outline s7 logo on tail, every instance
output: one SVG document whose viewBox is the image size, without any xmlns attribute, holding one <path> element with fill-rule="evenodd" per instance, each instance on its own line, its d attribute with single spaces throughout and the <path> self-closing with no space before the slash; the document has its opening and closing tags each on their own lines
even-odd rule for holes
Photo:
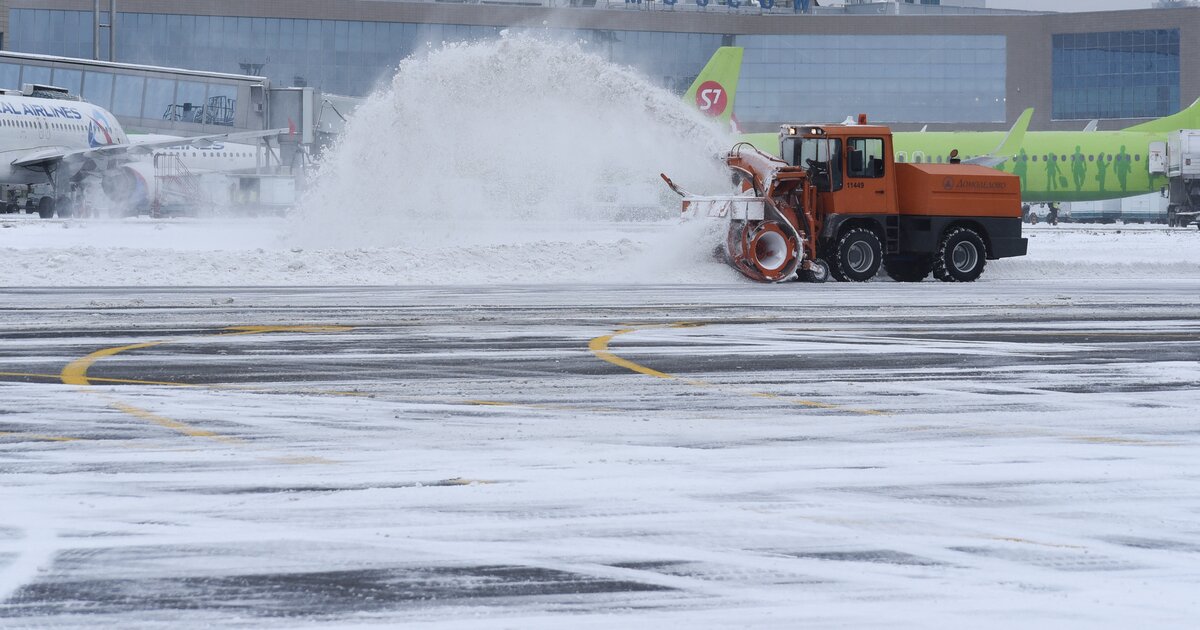
<svg viewBox="0 0 1200 630">
<path fill-rule="evenodd" d="M 728 99 L 727 92 L 721 84 L 715 81 L 707 81 L 700 85 L 696 92 L 696 104 L 699 110 L 704 113 L 711 116 L 720 116 L 725 110 L 728 103 Z"/>
</svg>

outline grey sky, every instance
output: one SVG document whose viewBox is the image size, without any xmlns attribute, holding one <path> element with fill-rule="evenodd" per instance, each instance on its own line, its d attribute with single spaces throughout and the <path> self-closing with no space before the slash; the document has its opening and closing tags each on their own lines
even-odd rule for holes
<svg viewBox="0 0 1200 630">
<path fill-rule="evenodd" d="M 987 7 L 992 8 L 1007 8 L 1029 10 L 1047 10 L 1065 12 L 1134 9 L 1142 9 L 1151 7 L 1153 0 L 1055 0 L 1051 1 L 1043 0 L 987 0 Z"/>
</svg>

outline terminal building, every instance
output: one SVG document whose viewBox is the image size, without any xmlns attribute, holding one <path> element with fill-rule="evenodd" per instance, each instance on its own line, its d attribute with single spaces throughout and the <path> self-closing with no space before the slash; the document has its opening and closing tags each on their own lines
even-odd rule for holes
<svg viewBox="0 0 1200 630">
<path fill-rule="evenodd" d="M 636 67 L 660 85 L 682 93 L 718 46 L 735 44 L 746 49 L 734 113 L 746 130 L 773 130 L 780 122 L 841 120 L 860 111 L 898 128 L 1002 130 L 1028 106 L 1036 109 L 1033 130 L 1079 130 L 1092 119 L 1103 119 L 1100 129 L 1113 129 L 1176 112 L 1200 96 L 1200 8 L 1184 3 L 1163 3 L 1170 8 L 1065 14 L 993 10 L 981 0 L 852 1 L 838 7 L 818 6 L 806 0 L 692 0 L 631 2 L 606 0 L 474 0 L 434 1 L 370 0 L 207 0 L 195 4 L 163 0 L 117 0 L 113 51 L 103 30 L 99 57 L 128 65 L 110 77 L 80 73 L 48 78 L 112 108 L 134 128 L 158 126 L 165 117 L 177 128 L 189 113 L 170 107 L 252 88 L 236 77 L 262 75 L 274 88 L 311 87 L 323 93 L 363 96 L 388 77 L 401 59 L 443 42 L 498 37 L 503 29 L 525 28 L 581 43 L 612 61 Z M 10 52 L 89 59 L 93 56 L 95 0 L 0 0 L 0 45 Z M 253 116 L 253 104 L 230 97 L 227 119 L 219 111 L 191 123 L 206 127 L 238 123 L 237 115 Z M 142 65 L 184 68 L 206 74 L 177 77 L 169 87 L 160 77 L 131 78 Z M 0 65 L 0 83 L 28 82 L 26 64 Z M 106 25 L 109 0 L 102 0 L 101 22 Z"/>
</svg>

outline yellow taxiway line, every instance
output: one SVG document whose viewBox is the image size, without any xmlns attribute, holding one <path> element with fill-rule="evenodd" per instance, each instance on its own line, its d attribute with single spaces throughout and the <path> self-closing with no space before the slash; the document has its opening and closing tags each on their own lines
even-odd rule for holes
<svg viewBox="0 0 1200 630">
<path fill-rule="evenodd" d="M 206 387 L 201 385 L 159 381 L 123 381 L 116 379 L 91 378 L 87 375 L 89 370 L 98 360 L 130 351 L 181 341 L 177 339 L 137 343 L 97 350 L 67 364 L 58 376 L 64 384 L 86 387 L 98 382 L 132 382 L 152 385 Z M 239 443 L 238 439 L 195 427 L 183 422 L 169 418 L 135 406 L 116 401 L 110 401 L 109 406 L 122 412 L 191 437 L 207 438 L 227 443 Z M 252 335 L 278 332 L 338 332 L 352 329 L 344 326 L 237 326 L 227 328 L 228 332 L 211 335 L 216 337 Z"/>
<path fill-rule="evenodd" d="M 834 404 L 810 400 L 790 398 L 776 394 L 760 392 L 744 391 L 702 380 L 685 378 L 648 367 L 618 356 L 611 351 L 609 346 L 613 339 L 619 336 L 649 329 L 674 328 L 692 328 L 706 325 L 694 322 L 677 322 L 671 324 L 621 328 L 611 334 L 592 338 L 588 345 L 590 351 L 599 359 L 637 373 L 665 380 L 675 380 L 695 386 L 734 392 L 754 397 L 777 400 L 802 407 L 845 411 L 864 415 L 885 416 L 890 414 L 876 410 L 852 408 Z"/>
<path fill-rule="evenodd" d="M 47 435 L 16 432 L 0 432 L 0 438 L 13 438 L 23 440 L 61 442 L 70 442 L 79 441 L 80 438 Z"/>
</svg>

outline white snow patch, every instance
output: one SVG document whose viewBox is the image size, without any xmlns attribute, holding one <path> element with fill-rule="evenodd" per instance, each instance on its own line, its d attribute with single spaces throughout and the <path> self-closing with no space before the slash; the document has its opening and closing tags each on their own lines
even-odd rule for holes
<svg viewBox="0 0 1200 630">
<path fill-rule="evenodd" d="M 47 221 L 24 217 L 0 219 L 0 286 L 119 286 L 410 285 L 514 283 L 537 284 L 588 283 L 749 283 L 712 254 L 719 237 L 711 223 L 579 221 L 571 231 L 561 231 L 554 222 L 527 221 L 521 231 L 481 229 L 452 244 L 437 240 L 385 247 L 297 247 L 283 236 L 289 225 L 284 219 L 228 220 L 195 220 Z M 981 281 L 1022 279 L 1200 278 L 1200 231 L 1160 227 L 1135 229 L 1121 226 L 1061 226 L 1029 229 L 1029 256 L 989 262 Z"/>
</svg>

